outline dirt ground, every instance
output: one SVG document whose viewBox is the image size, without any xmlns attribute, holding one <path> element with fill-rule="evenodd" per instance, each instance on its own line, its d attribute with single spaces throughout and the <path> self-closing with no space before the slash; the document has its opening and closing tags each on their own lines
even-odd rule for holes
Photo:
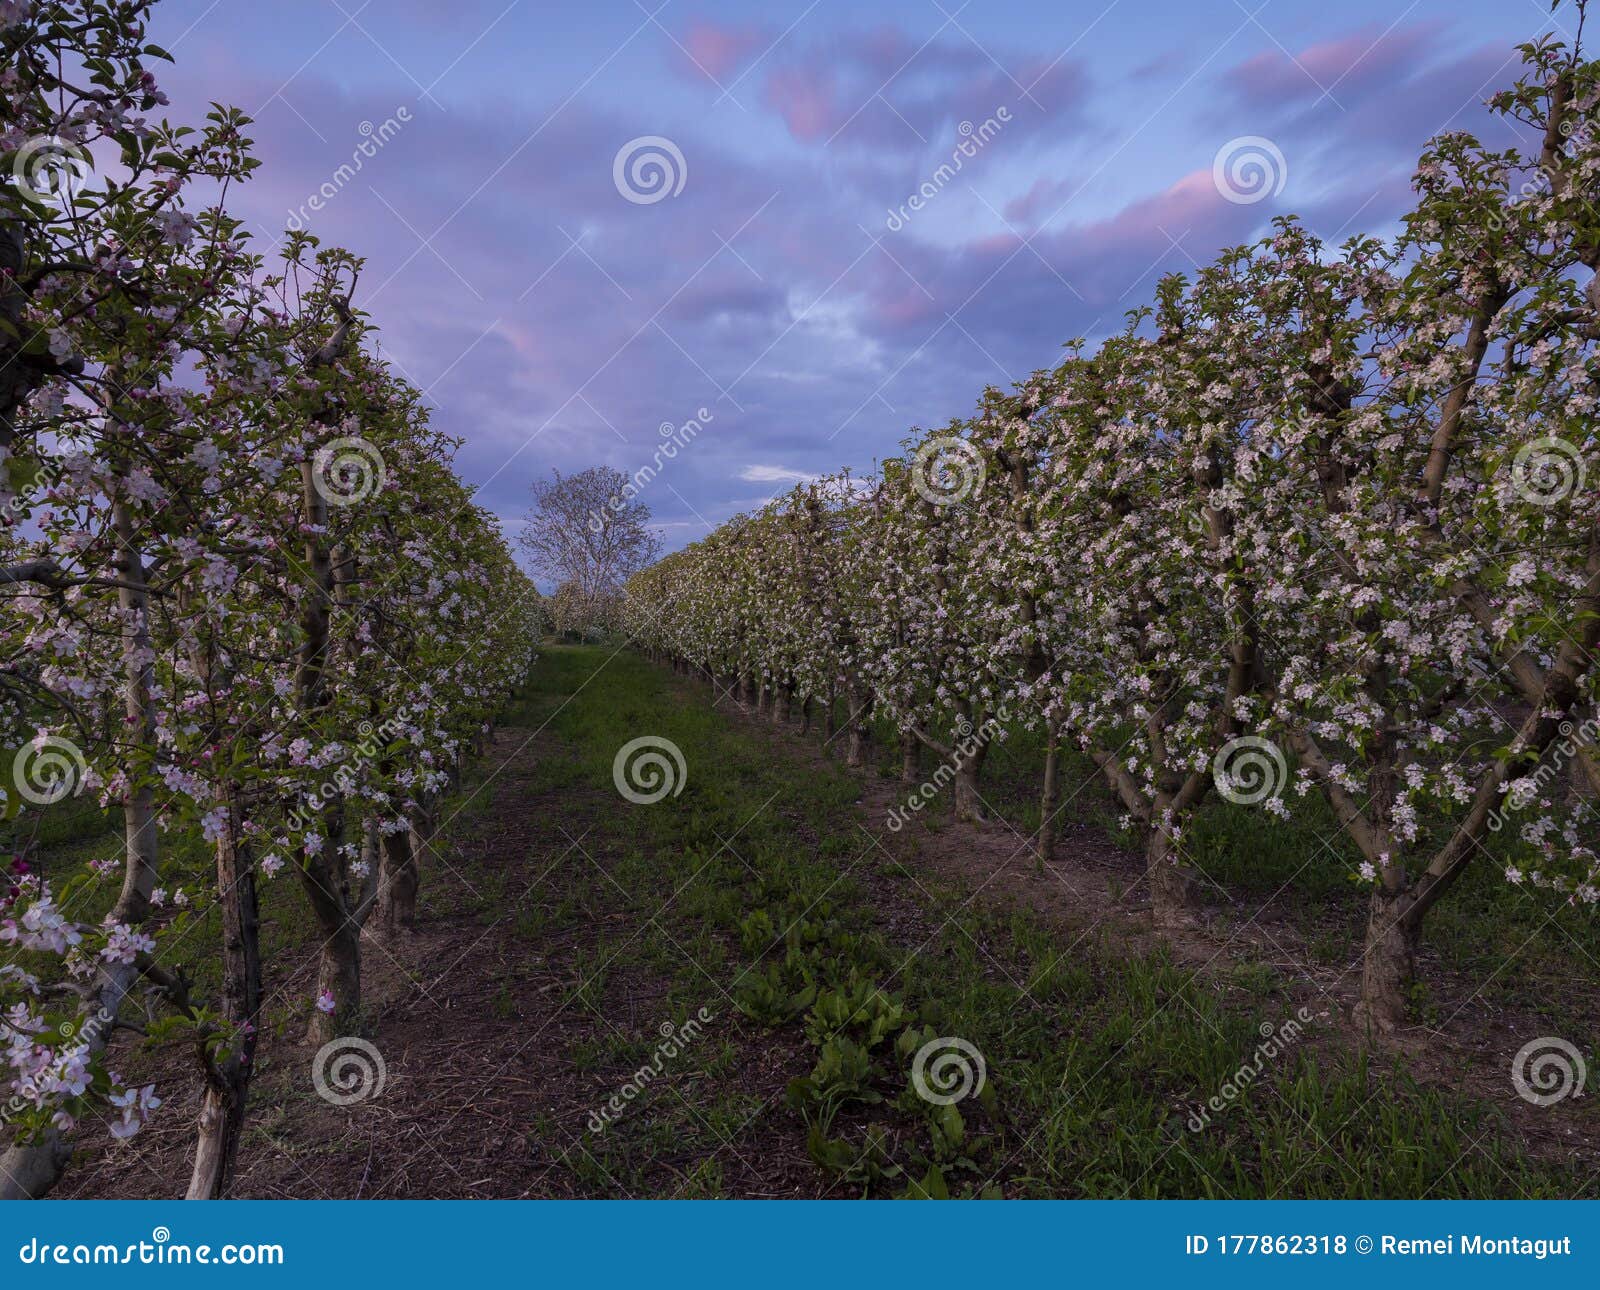
<svg viewBox="0 0 1600 1290">
<path fill-rule="evenodd" d="M 676 1149 L 669 1133 L 637 1177 L 616 1179 L 584 1148 L 584 1124 L 616 1087 L 616 1072 L 579 1058 L 623 1024 L 649 1025 L 663 1014 L 667 980 L 644 969 L 606 974 L 598 990 L 585 983 L 598 939 L 624 931 L 626 915 L 603 900 L 608 854 L 587 837 L 586 821 L 616 805 L 603 792 L 553 794 L 535 784 L 535 767 L 564 753 L 554 735 L 517 728 L 498 732 L 471 791 L 476 805 L 445 832 L 425 869 L 426 899 L 416 930 L 388 939 L 366 938 L 368 1036 L 385 1062 L 384 1095 L 349 1107 L 331 1106 L 315 1094 L 306 1075 L 316 1054 L 287 1023 L 263 1034 L 235 1194 L 242 1197 L 498 1198 L 700 1194 L 703 1146 Z M 879 827 L 907 786 L 869 771 L 860 773 L 860 823 L 896 868 L 999 910 L 1027 909 L 1059 928 L 1066 946 L 1091 935 L 1140 953 L 1155 948 L 1137 858 L 1089 825 L 1066 823 L 1045 875 L 1038 875 L 1029 841 L 1003 823 L 928 826 L 920 817 L 894 835 Z M 1420 1082 L 1465 1093 L 1503 1108 L 1531 1155 L 1600 1155 L 1593 1096 L 1538 1110 L 1514 1095 L 1508 1071 L 1515 1036 L 1529 1033 L 1529 1018 L 1498 1013 L 1476 998 L 1477 985 L 1424 962 L 1449 1023 L 1438 1029 L 1415 1027 L 1377 1041 L 1380 1056 L 1401 1062 Z M 830 1195 L 828 1184 L 772 1107 L 811 1059 L 793 1034 L 748 1025 L 728 1006 L 708 1028 L 716 1043 L 732 1046 L 731 1071 L 756 1112 L 716 1147 L 716 1193 L 757 1198 Z M 1240 964 L 1267 965 L 1281 976 L 1292 1000 L 1318 1014 L 1314 1044 L 1357 1046 L 1365 1040 L 1350 1018 L 1359 983 L 1354 973 L 1312 961 L 1283 893 L 1260 909 L 1213 901 L 1202 923 L 1166 941 L 1177 960 L 1225 988 Z M 189 1054 L 170 1048 L 126 1056 L 125 1071 L 158 1084 L 168 1104 L 131 1143 L 88 1131 L 60 1196 L 167 1198 L 185 1190 L 198 1086 Z M 801 768 L 825 761 L 820 739 L 743 710 L 723 695 L 717 710 Z M 912 943 L 933 933 L 940 912 L 868 873 L 872 894 L 895 937 Z M 310 995 L 311 954 L 298 974 L 274 986 L 279 1001 Z M 712 702 L 710 687 L 674 676 L 686 702 Z M 574 901 L 587 916 L 545 921 L 544 914 Z"/>
</svg>

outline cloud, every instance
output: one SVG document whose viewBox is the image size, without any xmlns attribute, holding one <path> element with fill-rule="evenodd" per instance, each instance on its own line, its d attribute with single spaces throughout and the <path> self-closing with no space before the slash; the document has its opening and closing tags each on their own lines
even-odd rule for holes
<svg viewBox="0 0 1600 1290">
<path fill-rule="evenodd" d="M 884 151 L 939 146 L 964 122 L 981 123 L 1006 106 L 1020 122 L 1019 134 L 1058 129 L 1079 118 L 1089 99 L 1086 64 L 1070 57 L 1046 59 L 1018 50 L 985 51 L 959 35 L 928 40 L 889 24 L 865 32 L 841 30 L 818 34 L 813 23 L 803 33 L 698 22 L 690 23 L 670 61 L 674 69 L 694 80 L 725 83 L 737 73 L 746 77 L 760 61 L 759 102 L 781 121 L 792 139 L 802 144 Z"/>
<path fill-rule="evenodd" d="M 747 465 L 740 470 L 738 478 L 745 482 L 766 483 L 803 483 L 812 481 L 818 477 L 815 473 L 768 465 Z"/>
<path fill-rule="evenodd" d="M 1207 119 L 1215 125 L 1219 144 L 1233 135 L 1255 134 L 1273 137 L 1289 159 L 1291 170 L 1325 190 L 1340 187 L 1378 191 L 1399 171 L 1408 176 L 1426 141 L 1445 130 L 1472 129 L 1491 147 L 1510 147 L 1518 140 L 1513 129 L 1485 109 L 1485 98 L 1516 80 L 1522 65 L 1510 42 L 1487 41 L 1462 49 L 1440 23 L 1422 23 L 1375 33 L 1369 28 L 1290 53 L 1274 47 L 1224 70 Z"/>
<path fill-rule="evenodd" d="M 382 122 L 407 103 L 415 118 L 318 212 L 312 231 L 368 257 L 358 301 L 380 324 L 384 354 L 427 391 L 438 427 L 464 440 L 457 466 L 499 515 L 519 514 L 532 478 L 602 463 L 633 473 L 660 448 L 659 425 L 715 415 L 652 484 L 648 503 L 676 538 L 752 505 L 745 488 L 777 489 L 894 454 L 907 431 L 969 413 L 987 382 L 1005 386 L 1058 359 L 1063 341 L 1121 328 L 1123 311 L 1147 302 L 1159 273 L 1189 272 L 1293 210 L 1326 235 L 1382 230 L 1407 206 L 1409 169 L 1427 137 L 1443 125 L 1484 127 L 1481 97 L 1515 78 L 1513 36 L 1478 27 L 1464 46 L 1437 24 L 1349 30 L 1286 55 L 1268 41 L 1193 85 L 1194 110 L 1180 105 L 1132 142 L 1116 94 L 1157 95 L 1185 79 L 1184 49 L 1124 68 L 1088 44 L 1057 62 L 973 27 L 1000 65 L 959 34 L 850 25 L 822 9 L 792 31 L 698 21 L 671 39 L 651 27 L 615 60 L 520 85 L 480 76 L 477 59 L 531 33 L 523 5 L 464 57 L 433 105 L 380 64 L 351 79 L 333 56 L 298 70 L 306 54 L 292 46 L 244 65 L 226 53 L 186 47 L 164 80 L 178 117 L 195 118 L 214 97 L 252 109 L 263 167 L 231 198 L 235 212 L 269 235 L 353 154 L 363 121 Z M 1224 202 L 1211 183 L 1211 157 L 1229 137 L 1270 136 L 1289 159 L 1289 183 L 1280 197 L 1248 207 Z M 614 188 L 611 162 L 624 142 L 646 133 L 670 137 L 688 160 L 682 194 L 641 206 Z M 883 218 L 949 157 L 962 121 L 982 122 L 1004 104 L 1013 119 L 920 214 L 890 235 Z M 384 31 L 399 58 L 438 42 L 438 28 L 419 15 Z M 726 85 L 742 77 L 731 103 L 705 74 Z"/>
<path fill-rule="evenodd" d="M 682 39 L 684 61 L 697 73 L 708 76 L 718 83 L 725 83 L 759 50 L 769 45 L 772 41 L 766 32 L 757 27 L 730 27 L 702 20 L 692 23 Z"/>
<path fill-rule="evenodd" d="M 1427 52 L 1438 49 L 1443 26 L 1438 23 L 1422 23 L 1382 30 L 1373 24 L 1342 37 L 1309 45 L 1294 54 L 1276 45 L 1227 70 L 1224 79 L 1242 101 L 1277 109 L 1297 101 L 1356 96 L 1368 89 L 1394 86 L 1407 80 L 1420 67 L 1428 63 Z"/>
</svg>

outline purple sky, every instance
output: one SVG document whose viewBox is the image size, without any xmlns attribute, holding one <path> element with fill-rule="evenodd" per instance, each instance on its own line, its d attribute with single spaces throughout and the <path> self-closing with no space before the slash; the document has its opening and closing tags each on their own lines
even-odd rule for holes
<svg viewBox="0 0 1600 1290">
<path fill-rule="evenodd" d="M 532 477 L 606 462 L 631 472 L 652 459 L 661 426 L 711 412 L 708 428 L 649 485 L 645 495 L 673 548 L 763 500 L 792 478 L 892 455 L 907 429 L 967 415 L 985 384 L 1007 384 L 1054 360 L 1065 340 L 1113 331 L 1165 271 L 1188 270 L 1292 211 L 1329 238 L 1393 231 L 1419 147 L 1440 128 L 1486 128 L 1480 100 L 1517 74 L 1516 44 L 1569 23 L 1544 0 L 1347 0 L 1342 5 L 1295 0 L 889 0 L 877 3 L 507 0 L 161 0 L 152 36 L 178 59 L 164 78 L 176 115 L 198 119 L 211 99 L 249 111 L 264 167 L 233 203 L 259 237 L 275 237 L 377 127 L 392 135 L 305 223 L 369 259 L 359 300 L 380 322 L 386 354 L 429 395 L 439 424 L 466 439 L 457 466 L 514 532 Z M 668 139 L 684 160 L 681 189 L 652 202 L 628 201 L 613 180 L 618 151 L 644 135 Z M 1283 159 L 1260 201 L 1228 201 L 1213 177 L 1218 150 L 1245 136 L 1267 140 Z M 947 182 L 933 179 L 970 129 L 990 136 Z M 921 210 L 890 218 L 925 182 L 938 188 Z"/>
</svg>

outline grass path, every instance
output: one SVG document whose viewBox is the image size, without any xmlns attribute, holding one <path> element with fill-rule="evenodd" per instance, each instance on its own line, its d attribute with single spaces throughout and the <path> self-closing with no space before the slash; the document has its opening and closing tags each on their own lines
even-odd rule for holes
<svg viewBox="0 0 1600 1290">
<path fill-rule="evenodd" d="M 374 998 L 367 1032 L 388 1068 L 383 1096 L 351 1107 L 328 1107 L 310 1090 L 309 1055 L 286 1020 L 266 1042 L 239 1187 L 240 1195 L 481 1196 L 1488 1196 L 1596 1195 L 1592 1161 L 1519 1157 L 1501 1110 L 1419 1084 L 1351 1052 L 1307 1005 L 1268 981 L 1219 981 L 1162 953 L 1096 932 L 1075 934 L 1010 902 L 985 901 L 917 859 L 918 837 L 874 828 L 859 779 L 708 703 L 706 689 L 627 653 L 558 646 L 547 651 L 427 866 L 419 931 L 366 952 Z M 186 1133 L 180 1075 L 174 1107 L 123 1168 L 90 1170 L 83 1194 L 156 1195 L 181 1172 Z M 612 778 L 617 750 L 643 735 L 672 742 L 688 770 L 680 793 L 646 806 L 624 801 Z M 982 1089 L 955 1103 L 919 1095 L 912 1069 L 924 1049 L 937 1079 L 983 1068 Z"/>
</svg>

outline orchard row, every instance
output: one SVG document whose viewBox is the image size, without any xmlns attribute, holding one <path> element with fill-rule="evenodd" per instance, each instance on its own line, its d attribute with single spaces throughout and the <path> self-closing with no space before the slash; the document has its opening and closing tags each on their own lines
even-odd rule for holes
<svg viewBox="0 0 1600 1290">
<path fill-rule="evenodd" d="M 1059 749 L 1086 753 L 1143 837 L 1156 921 L 1191 918 L 1198 884 L 1185 842 L 1196 811 L 1214 794 L 1282 815 L 1319 793 L 1362 858 L 1353 877 L 1371 886 L 1361 1009 L 1381 1029 L 1403 1020 L 1423 918 L 1469 865 L 1495 865 L 1537 898 L 1593 905 L 1600 896 L 1594 817 L 1600 611 L 1600 435 L 1595 420 L 1600 381 L 1600 66 L 1552 39 L 1524 47 L 1524 77 L 1490 102 L 1533 146 L 1497 153 L 1463 132 L 1434 138 L 1415 171 L 1415 203 L 1397 239 L 1324 244 L 1293 219 L 1188 278 L 1173 276 L 1103 344 L 1070 343 L 1059 365 L 984 396 L 974 416 L 916 436 L 870 479 L 843 474 L 805 484 L 630 580 L 630 628 L 644 644 L 769 704 L 843 705 L 852 762 L 861 763 L 870 722 L 887 720 L 946 767 L 957 814 L 980 813 L 984 759 L 997 728 L 1035 728 L 1047 743 L 1037 851 L 1048 857 L 1059 812 Z"/>
<path fill-rule="evenodd" d="M 235 1162 L 264 1002 L 300 963 L 263 961 L 257 905 L 261 881 L 298 883 L 318 983 L 297 997 L 315 1042 L 353 1035 L 360 1014 L 362 926 L 409 922 L 441 795 L 531 662 L 538 602 L 488 514 L 451 470 L 455 442 L 432 427 L 421 394 L 376 355 L 374 328 L 353 302 L 362 261 L 297 232 L 267 254 L 227 212 L 227 195 L 256 169 L 244 116 L 218 106 L 198 128 L 169 124 L 151 66 L 167 56 L 143 37 L 150 1 L 0 5 L 0 701 L 3 795 L 12 871 L 0 888 L 0 1195 L 43 1195 L 61 1176 L 81 1121 L 107 1119 L 115 1136 L 132 1135 L 161 1101 L 153 1087 L 131 1087 L 108 1066 L 108 1047 L 135 1004 L 159 1003 L 165 1035 L 188 1036 L 204 1081 L 190 1195 L 222 1195 Z M 88 801 L 106 809 L 122 828 L 121 853 L 82 872 L 50 870 L 39 843 L 54 816 Z"/>
</svg>

